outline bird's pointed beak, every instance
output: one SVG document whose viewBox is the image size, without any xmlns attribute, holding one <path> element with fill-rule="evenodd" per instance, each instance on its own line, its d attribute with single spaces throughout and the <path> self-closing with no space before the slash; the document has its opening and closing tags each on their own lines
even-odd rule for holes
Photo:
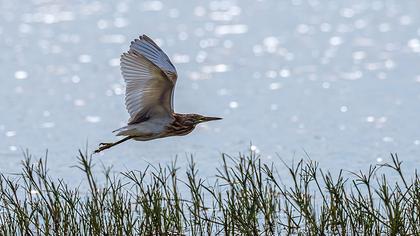
<svg viewBox="0 0 420 236">
<path fill-rule="evenodd" d="M 215 117 L 204 117 L 199 121 L 204 122 L 206 122 L 216 120 L 220 120 L 223 118 Z"/>
</svg>

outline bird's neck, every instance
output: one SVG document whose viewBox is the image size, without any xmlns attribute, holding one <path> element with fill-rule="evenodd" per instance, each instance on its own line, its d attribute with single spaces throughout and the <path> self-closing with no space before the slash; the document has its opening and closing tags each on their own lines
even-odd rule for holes
<svg viewBox="0 0 420 236">
<path fill-rule="evenodd" d="M 174 116 L 174 120 L 171 125 L 170 128 L 174 134 L 175 135 L 185 135 L 191 132 L 195 127 L 195 125 L 186 125 L 186 122 L 184 122 L 188 119 L 188 115 L 186 114 L 182 114 L 174 113 L 173 118 Z"/>
<path fill-rule="evenodd" d="M 175 113 L 173 114 L 174 120 L 174 122 L 177 122 L 182 124 L 186 122 L 183 122 L 188 119 L 188 118 L 187 114 L 183 114 Z"/>
</svg>

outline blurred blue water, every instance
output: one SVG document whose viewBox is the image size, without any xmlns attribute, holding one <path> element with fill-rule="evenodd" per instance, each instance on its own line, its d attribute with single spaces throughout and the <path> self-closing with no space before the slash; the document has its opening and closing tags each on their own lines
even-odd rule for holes
<svg viewBox="0 0 420 236">
<path fill-rule="evenodd" d="M 111 131 L 123 125 L 128 118 L 123 101 L 124 86 L 119 69 L 119 55 L 127 50 L 131 40 L 144 33 L 156 40 L 169 55 L 177 68 L 179 77 L 175 95 L 176 112 L 187 113 L 191 112 L 213 116 L 223 116 L 224 120 L 201 125 L 191 135 L 144 142 L 128 142 L 106 152 L 98 158 L 106 165 L 114 165 L 116 170 L 141 169 L 148 163 L 170 163 L 177 155 L 179 165 L 185 165 L 187 155 L 193 154 L 205 173 L 210 174 L 220 162 L 220 152 L 227 152 L 234 155 L 239 151 L 246 152 L 252 142 L 252 149 L 268 159 L 276 160 L 278 155 L 287 160 L 305 157 L 305 151 L 325 168 L 365 169 L 368 165 L 387 161 L 390 152 L 398 152 L 402 160 L 412 167 L 419 165 L 420 143 L 420 26 L 420 1 L 328 1 L 306 0 L 279 1 L 275 0 L 246 1 L 61 1 L 44 0 L 22 1 L 1 0 L 0 5 L 0 67 L 1 71 L 0 102 L 0 172 L 15 172 L 22 157 L 21 149 L 29 148 L 31 153 L 41 157 L 48 148 L 50 167 L 55 173 L 72 176 L 74 171 L 69 167 L 76 163 L 77 149 L 85 147 L 87 141 L 91 151 L 99 142 L 115 140 Z"/>
</svg>

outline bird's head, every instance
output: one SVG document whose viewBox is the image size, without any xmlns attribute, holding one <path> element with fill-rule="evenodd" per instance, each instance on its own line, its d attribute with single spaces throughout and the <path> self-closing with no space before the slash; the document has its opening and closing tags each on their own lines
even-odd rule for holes
<svg viewBox="0 0 420 236">
<path fill-rule="evenodd" d="M 187 124 L 192 125 L 196 125 L 200 123 L 216 120 L 219 120 L 223 118 L 215 117 L 210 117 L 204 116 L 197 114 L 188 114 L 185 121 L 183 121 Z"/>
</svg>

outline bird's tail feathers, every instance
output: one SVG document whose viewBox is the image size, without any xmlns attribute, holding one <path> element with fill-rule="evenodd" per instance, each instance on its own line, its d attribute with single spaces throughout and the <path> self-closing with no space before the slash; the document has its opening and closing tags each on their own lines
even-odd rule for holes
<svg viewBox="0 0 420 236">
<path fill-rule="evenodd" d="M 124 127 L 117 129 L 111 132 L 116 133 L 116 136 L 127 136 L 131 135 L 132 128 L 131 128 L 128 126 L 124 126 Z"/>
<path fill-rule="evenodd" d="M 129 126 L 125 126 L 123 127 L 122 127 L 118 129 L 112 131 L 112 133 L 121 132 L 127 130 L 127 127 Z"/>
</svg>

